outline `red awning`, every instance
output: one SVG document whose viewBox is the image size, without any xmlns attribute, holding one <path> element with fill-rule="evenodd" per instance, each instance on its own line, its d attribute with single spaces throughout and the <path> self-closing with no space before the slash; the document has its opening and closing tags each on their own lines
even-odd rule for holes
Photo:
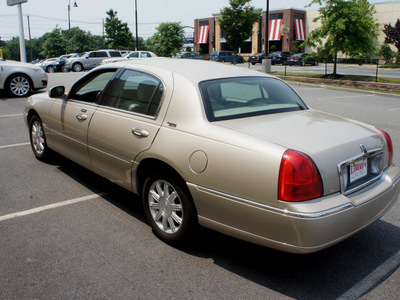
<svg viewBox="0 0 400 300">
<path fill-rule="evenodd" d="M 300 40 L 304 41 L 306 39 L 305 26 L 305 21 L 301 19 L 295 19 L 295 26 L 296 36 L 296 40 Z"/>
<path fill-rule="evenodd" d="M 269 39 L 270 41 L 279 40 L 281 39 L 281 28 L 283 23 L 283 19 L 275 19 L 269 21 Z"/>
<path fill-rule="evenodd" d="M 208 36 L 209 26 L 200 26 L 199 30 L 198 43 L 201 44 L 207 43 L 208 39 Z"/>
</svg>

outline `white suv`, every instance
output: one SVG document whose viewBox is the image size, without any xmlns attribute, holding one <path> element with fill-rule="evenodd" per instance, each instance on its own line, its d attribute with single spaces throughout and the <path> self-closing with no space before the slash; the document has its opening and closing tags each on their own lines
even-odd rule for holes
<svg viewBox="0 0 400 300">
<path fill-rule="evenodd" d="M 99 66 L 104 59 L 115 57 L 120 57 L 122 56 L 120 52 L 115 50 L 98 50 L 96 51 L 92 51 L 81 57 L 76 57 L 68 59 L 65 64 L 65 67 L 68 71 L 71 70 L 75 72 L 79 72 L 83 70 L 88 70 L 93 68 Z"/>
</svg>

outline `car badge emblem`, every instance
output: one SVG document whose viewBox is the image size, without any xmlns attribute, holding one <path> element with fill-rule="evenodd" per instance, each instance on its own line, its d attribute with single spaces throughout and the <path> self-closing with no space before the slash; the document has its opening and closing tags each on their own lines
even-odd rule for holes
<svg viewBox="0 0 400 300">
<path fill-rule="evenodd" d="M 360 144 L 360 147 L 362 151 L 364 154 L 368 154 L 368 152 L 366 148 L 363 144 Z"/>
</svg>

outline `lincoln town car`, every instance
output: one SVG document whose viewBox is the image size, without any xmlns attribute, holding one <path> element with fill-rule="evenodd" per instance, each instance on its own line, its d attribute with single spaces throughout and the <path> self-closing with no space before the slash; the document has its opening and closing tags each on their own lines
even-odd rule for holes
<svg viewBox="0 0 400 300">
<path fill-rule="evenodd" d="M 37 159 L 45 161 L 56 152 L 140 196 L 143 202 L 145 215 L 154 233 L 162 240 L 169 243 L 181 242 L 192 236 L 199 225 L 246 241 L 292 253 L 308 253 L 318 251 L 341 241 L 360 231 L 384 215 L 399 197 L 400 181 L 400 169 L 393 164 L 393 148 L 391 138 L 384 130 L 353 120 L 311 109 L 290 86 L 282 80 L 266 74 L 244 68 L 207 61 L 155 58 L 111 63 L 95 68 L 67 89 L 63 86 L 52 87 L 48 94 L 37 94 L 28 99 L 24 113 L 33 152 Z"/>
</svg>

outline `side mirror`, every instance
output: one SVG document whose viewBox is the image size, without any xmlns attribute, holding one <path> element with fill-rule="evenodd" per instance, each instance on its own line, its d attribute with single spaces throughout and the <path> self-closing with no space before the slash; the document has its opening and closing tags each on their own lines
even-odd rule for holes
<svg viewBox="0 0 400 300">
<path fill-rule="evenodd" d="M 65 91 L 65 87 L 63 86 L 58 86 L 51 88 L 49 91 L 49 97 L 52 98 L 60 98 L 64 95 Z"/>
</svg>

